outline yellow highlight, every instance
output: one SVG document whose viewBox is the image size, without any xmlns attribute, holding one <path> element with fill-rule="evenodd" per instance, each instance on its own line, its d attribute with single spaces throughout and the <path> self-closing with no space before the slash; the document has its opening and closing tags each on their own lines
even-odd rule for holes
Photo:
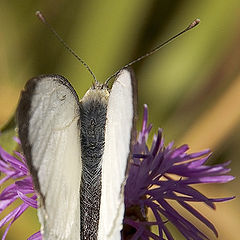
<svg viewBox="0 0 240 240">
<path fill-rule="evenodd" d="M 209 148 L 213 149 L 220 144 L 235 127 L 239 124 L 240 118 L 240 74 L 235 81 L 231 85 L 219 99 L 214 106 L 206 111 L 203 116 L 198 119 L 193 125 L 191 129 L 187 132 L 180 142 L 183 143 L 187 143 L 191 146 L 191 151 L 195 151 L 201 149 Z"/>
</svg>

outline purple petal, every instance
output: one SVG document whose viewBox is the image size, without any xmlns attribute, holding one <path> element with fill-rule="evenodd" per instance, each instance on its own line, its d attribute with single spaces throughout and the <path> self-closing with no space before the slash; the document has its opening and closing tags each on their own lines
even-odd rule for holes
<svg viewBox="0 0 240 240">
<path fill-rule="evenodd" d="M 2 227 L 12 219 L 17 213 L 20 209 L 22 205 L 20 205 L 20 206 L 16 208 L 12 211 L 0 221 L 0 229 Z"/>
<path fill-rule="evenodd" d="M 7 234 L 11 226 L 16 220 L 16 219 L 20 217 L 23 212 L 25 212 L 28 207 L 27 205 L 23 204 L 21 205 L 13 211 L 11 213 L 15 212 L 14 213 L 14 216 L 12 220 L 9 224 L 5 231 L 3 236 L 2 239 L 3 240 L 5 240 Z M 0 229 L 1 227 L 1 221 L 0 223 Z M 3 223 L 6 224 L 7 222 Z M 10 220 L 9 218 L 8 222 L 9 220 Z"/>
<path fill-rule="evenodd" d="M 42 236 L 40 231 L 38 232 L 37 232 L 27 239 L 28 240 L 42 240 Z"/>
<path fill-rule="evenodd" d="M 34 196 L 30 198 L 21 193 L 22 192 L 17 191 L 18 194 L 20 199 L 22 199 L 24 202 L 25 203 L 30 206 L 34 208 L 37 208 L 38 207 L 36 199 L 38 197 Z"/>
<path fill-rule="evenodd" d="M 15 142 L 19 144 L 20 146 L 21 144 L 20 139 L 18 137 L 14 136 L 13 138 Z"/>
<path fill-rule="evenodd" d="M 216 237 L 218 237 L 218 234 L 216 229 L 213 224 L 197 211 L 191 206 L 188 204 L 182 201 L 178 201 L 181 206 L 182 206 L 191 213 L 198 219 L 202 222 L 209 228 L 213 231 Z"/>
</svg>

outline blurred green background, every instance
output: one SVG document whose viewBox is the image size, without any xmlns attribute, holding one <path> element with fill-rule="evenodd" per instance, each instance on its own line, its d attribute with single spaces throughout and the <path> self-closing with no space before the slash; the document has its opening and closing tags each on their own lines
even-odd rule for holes
<svg viewBox="0 0 240 240">
<path fill-rule="evenodd" d="M 49 31 L 34 15 L 36 10 L 41 10 L 56 30 L 63 38 L 91 67 L 99 81 L 103 81 L 109 76 L 125 64 L 148 51 L 184 28 L 197 17 L 201 19 L 200 25 L 164 48 L 154 55 L 133 66 L 138 82 L 138 91 L 139 127 L 141 122 L 142 103 L 149 104 L 150 120 L 154 125 L 154 131 L 159 127 L 163 128 L 166 141 L 175 140 L 176 144 L 189 143 L 192 152 L 211 147 L 214 153 L 210 163 L 219 163 L 227 160 L 231 160 L 232 173 L 237 179 L 231 183 L 220 185 L 206 185 L 199 188 L 210 197 L 239 196 L 240 142 L 240 0 L 204 0 L 200 1 L 174 0 L 123 0 L 119 1 L 105 0 L 81 0 L 46 0 L 38 1 L 0 0 L 0 125 L 2 126 L 14 115 L 20 92 L 27 80 L 40 74 L 57 73 L 68 78 L 81 97 L 91 85 L 92 78 L 80 63 L 66 51 Z M 230 202 L 217 204 L 217 210 L 213 211 L 202 205 L 197 206 L 215 225 L 220 235 L 218 239 L 223 240 L 239 240 L 238 229 L 240 225 L 240 202 L 238 198 Z M 12 227 L 7 237 L 8 240 L 25 239 L 39 229 L 36 211 L 30 210 L 18 221 Z M 6 141 L 13 132 L 6 131 L 1 137 L 0 142 L 10 150 L 12 142 Z M 184 239 L 176 233 L 176 239 Z M 209 233 L 210 239 L 215 239 L 213 234 Z M 0 229 L 0 236 L 4 232 Z"/>
</svg>

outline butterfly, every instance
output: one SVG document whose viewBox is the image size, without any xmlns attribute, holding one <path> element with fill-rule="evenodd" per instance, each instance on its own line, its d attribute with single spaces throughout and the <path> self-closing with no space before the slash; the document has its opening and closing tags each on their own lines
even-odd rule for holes
<svg viewBox="0 0 240 240">
<path fill-rule="evenodd" d="M 80 100 L 70 82 L 65 78 L 59 75 L 43 75 L 32 79 L 28 81 L 21 95 L 17 111 L 17 121 L 22 148 L 30 171 L 33 178 L 35 189 L 38 193 L 39 199 L 38 215 L 42 227 L 41 232 L 44 240 L 120 240 L 124 215 L 124 188 L 130 163 L 136 111 L 136 82 L 133 72 L 128 68 L 133 64 L 152 54 L 183 33 L 193 28 L 200 22 L 198 18 L 181 32 L 155 48 L 151 51 L 127 64 L 107 79 L 105 83 L 99 83 L 86 63 L 72 51 L 46 21 L 39 11 L 37 15 L 49 28 L 60 41 L 88 70 L 95 80 L 93 85 Z M 109 79 L 116 77 L 111 89 L 108 85 Z"/>
<path fill-rule="evenodd" d="M 96 239 L 101 240 L 120 239 L 124 213 L 124 200 L 123 195 L 131 149 L 136 101 L 136 85 L 134 76 L 130 69 L 123 69 L 118 74 L 111 89 L 107 85 L 95 82 L 80 101 L 73 87 L 67 79 L 59 75 L 43 75 L 29 80 L 21 94 L 17 112 L 18 129 L 23 151 L 33 178 L 35 188 L 39 196 L 39 204 L 38 214 L 42 229 L 43 239 L 59 240 Z"/>
</svg>

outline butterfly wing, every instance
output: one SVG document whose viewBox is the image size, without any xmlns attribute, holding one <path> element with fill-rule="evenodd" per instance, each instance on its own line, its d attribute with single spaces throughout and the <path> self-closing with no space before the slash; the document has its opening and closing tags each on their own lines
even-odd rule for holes
<svg viewBox="0 0 240 240">
<path fill-rule="evenodd" d="M 125 175 L 127 169 L 130 152 L 131 138 L 135 113 L 136 100 L 135 87 L 135 83 L 133 75 L 130 70 L 124 69 L 118 75 L 113 85 L 110 93 L 107 111 L 107 116 L 105 134 L 105 147 L 102 160 L 102 189 L 100 211 L 100 215 L 98 240 L 120 240 L 121 238 L 120 232 L 122 228 L 122 224 L 124 212 L 124 198 L 123 193 L 126 176 Z"/>
<path fill-rule="evenodd" d="M 43 240 L 67 240 L 72 239 L 76 240 L 80 239 L 80 210 L 79 196 L 81 176 L 81 161 L 80 142 L 79 111 L 79 101 L 76 93 L 68 81 L 64 78 L 58 75 L 46 75 L 31 79 L 26 85 L 25 89 L 22 93 L 17 112 L 17 118 L 19 131 L 19 135 L 24 153 L 34 181 L 35 188 L 39 194 L 40 200 L 40 204 L 38 214 L 42 227 Z"/>
</svg>

